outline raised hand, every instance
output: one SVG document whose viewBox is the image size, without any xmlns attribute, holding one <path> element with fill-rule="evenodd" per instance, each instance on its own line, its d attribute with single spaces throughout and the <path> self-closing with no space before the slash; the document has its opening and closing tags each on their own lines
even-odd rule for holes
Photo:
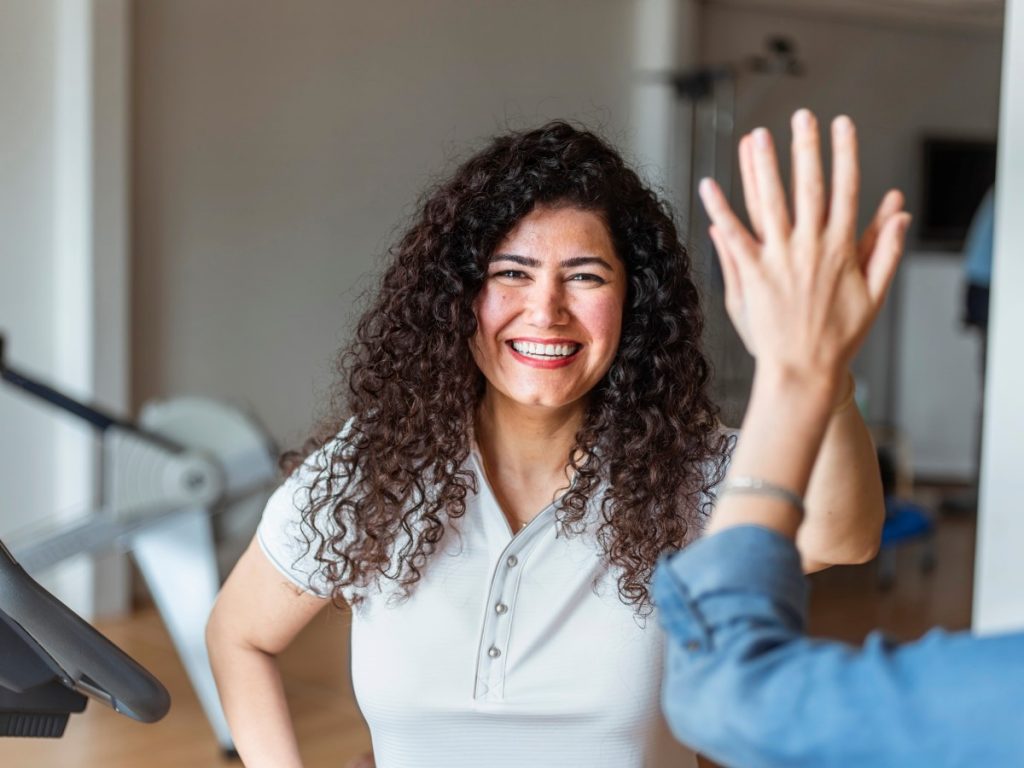
<svg viewBox="0 0 1024 768">
<path fill-rule="evenodd" d="M 740 162 L 744 194 L 753 232 L 747 229 L 734 213 L 719 186 L 708 178 L 701 183 L 700 194 L 712 223 L 710 233 L 721 260 L 729 316 L 758 365 L 779 366 L 789 371 L 834 377 L 843 373 L 862 343 L 882 303 L 898 263 L 910 217 L 903 210 L 903 195 L 894 189 L 884 197 L 870 226 L 858 242 L 856 232 L 859 174 L 856 132 L 851 119 L 841 116 L 832 122 L 833 169 L 830 196 L 826 199 L 817 120 L 808 110 L 799 110 L 792 118 L 793 205 L 791 214 L 781 180 L 771 135 L 760 128 L 740 141 Z"/>
</svg>

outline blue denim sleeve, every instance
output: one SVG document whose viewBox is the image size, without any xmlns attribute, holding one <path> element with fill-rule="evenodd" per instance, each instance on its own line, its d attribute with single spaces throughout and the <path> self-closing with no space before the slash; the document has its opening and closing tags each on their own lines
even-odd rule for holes
<svg viewBox="0 0 1024 768">
<path fill-rule="evenodd" d="M 807 587 L 794 543 L 768 529 L 745 525 L 708 537 L 662 562 L 655 576 L 654 595 L 669 642 L 662 702 L 666 717 L 677 738 L 724 765 L 748 768 L 860 766 L 912 768 L 928 766 L 1024 765 L 1024 633 L 982 638 L 934 630 L 917 642 L 898 646 L 875 633 L 860 647 L 805 637 Z"/>
</svg>

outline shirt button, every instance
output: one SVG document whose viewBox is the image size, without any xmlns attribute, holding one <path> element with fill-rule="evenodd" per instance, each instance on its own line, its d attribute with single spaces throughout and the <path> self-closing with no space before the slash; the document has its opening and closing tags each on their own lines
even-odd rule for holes
<svg viewBox="0 0 1024 768">
<path fill-rule="evenodd" d="M 507 566 L 510 568 L 514 568 L 518 563 L 518 558 L 514 555 L 509 555 L 507 559 Z"/>
<path fill-rule="evenodd" d="M 686 650 L 690 652 L 695 652 L 701 649 L 701 645 L 698 641 L 694 640 L 689 640 L 685 645 Z"/>
<path fill-rule="evenodd" d="M 493 659 L 500 657 L 501 651 L 497 647 L 491 646 L 487 652 L 488 656 Z"/>
<path fill-rule="evenodd" d="M 506 604 L 499 602 L 494 607 L 495 612 L 498 614 L 503 614 L 507 612 L 508 608 Z"/>
</svg>

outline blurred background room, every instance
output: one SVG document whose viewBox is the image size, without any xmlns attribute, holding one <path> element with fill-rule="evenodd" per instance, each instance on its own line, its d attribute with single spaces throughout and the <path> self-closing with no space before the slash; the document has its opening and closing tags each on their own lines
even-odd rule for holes
<svg viewBox="0 0 1024 768">
<path fill-rule="evenodd" d="M 906 640 L 934 625 L 985 631 L 1024 624 L 1024 482 L 1018 469 L 1024 420 L 1018 336 L 1024 333 L 1024 265 L 1024 224 L 1014 214 L 1024 200 L 1024 2 L 995 0 L 441 0 L 0 0 L 0 323 L 4 364 L 112 415 L 218 457 L 224 494 L 206 497 L 196 524 L 211 526 L 217 557 L 204 566 L 221 578 L 252 534 L 281 450 L 298 447 L 324 407 L 335 378 L 335 360 L 392 244 L 423 191 L 495 133 L 566 117 L 608 136 L 674 204 L 703 287 L 716 394 L 729 425 L 741 420 L 753 365 L 725 318 L 719 269 L 692 192 L 701 175 L 718 177 L 740 202 L 734 142 L 758 125 L 787 142 L 789 114 L 807 106 L 825 120 L 845 112 L 855 119 L 862 142 L 862 224 L 889 187 L 904 189 L 914 220 L 906 255 L 886 306 L 855 367 L 859 405 L 875 435 L 890 496 L 883 547 L 875 562 L 814 575 L 812 631 L 855 641 L 877 625 Z M 161 460 L 9 382 L 0 382 L 0 538 L 41 582 L 161 678 L 175 701 L 166 719 L 146 727 L 94 704 L 70 721 L 62 739 L 1 739 L 0 765 L 41 767 L 222 766 L 225 738 L 196 694 L 167 620 L 176 611 L 201 612 L 206 581 L 192 588 L 185 557 L 162 569 L 159 547 L 129 553 L 134 528 L 104 528 L 111 516 L 134 526 L 163 525 L 192 501 L 149 497 L 132 508 L 128 480 Z M 315 621 L 282 659 L 286 685 L 308 766 L 336 766 L 370 747 L 348 680 L 346 613 L 329 612 Z M 992 188 L 996 202 L 994 300 L 988 325 L 967 314 L 965 251 L 994 231 L 976 212 Z"/>
</svg>

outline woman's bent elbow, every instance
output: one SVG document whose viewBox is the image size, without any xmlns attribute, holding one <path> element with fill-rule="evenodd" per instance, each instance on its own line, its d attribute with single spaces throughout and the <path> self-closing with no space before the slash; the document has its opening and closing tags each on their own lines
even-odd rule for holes
<svg viewBox="0 0 1024 768">
<path fill-rule="evenodd" d="M 222 602 L 219 598 L 215 603 L 206 623 L 205 630 L 205 644 L 212 663 L 218 650 L 229 642 L 230 622 L 225 620 Z"/>
</svg>

